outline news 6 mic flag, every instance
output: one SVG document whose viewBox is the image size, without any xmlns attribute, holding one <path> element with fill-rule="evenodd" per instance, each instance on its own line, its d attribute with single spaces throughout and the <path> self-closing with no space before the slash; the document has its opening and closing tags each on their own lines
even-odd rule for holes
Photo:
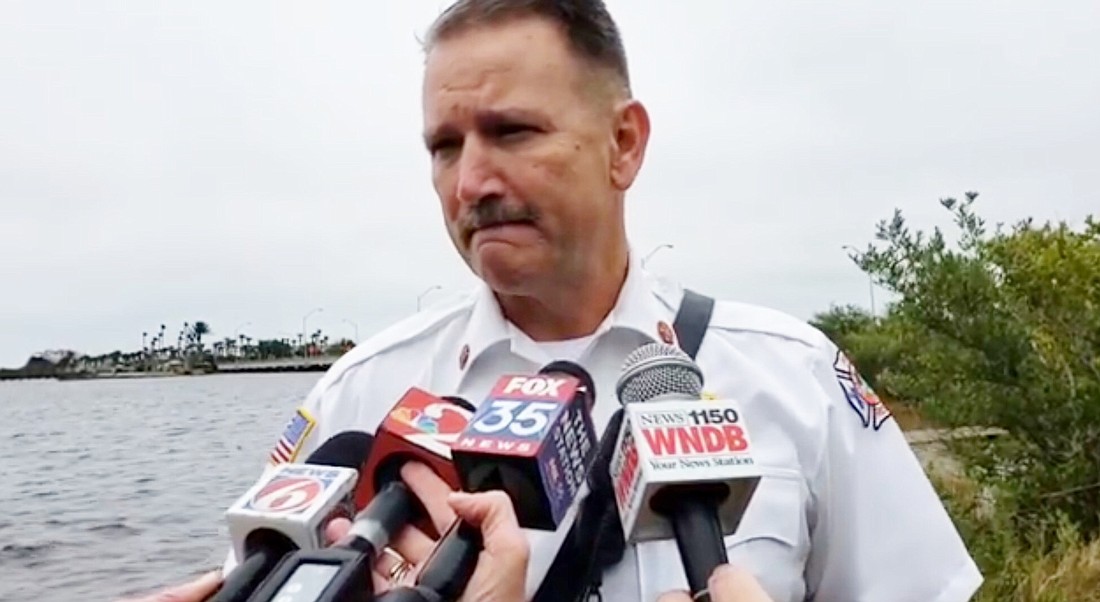
<svg viewBox="0 0 1100 602">
<path fill-rule="evenodd" d="M 616 502 L 627 541 L 632 542 L 674 538 L 671 523 L 655 513 L 649 504 L 653 494 L 666 485 L 725 483 L 730 486 L 730 496 L 718 511 L 724 536 L 734 533 L 761 476 L 754 460 L 752 439 L 735 402 L 727 400 L 704 401 L 694 400 L 670 400 L 625 404 L 624 420 L 610 469 Z"/>
<path fill-rule="evenodd" d="M 328 518 L 335 515 L 353 516 L 352 496 L 358 477 L 358 471 L 348 468 L 306 464 L 281 464 L 272 469 L 226 511 L 226 518 L 236 558 L 245 558 L 244 543 L 248 534 L 258 529 L 267 528 L 275 518 L 279 518 L 279 531 L 288 538 L 300 549 L 315 549 L 325 546 L 323 530 Z"/>
</svg>

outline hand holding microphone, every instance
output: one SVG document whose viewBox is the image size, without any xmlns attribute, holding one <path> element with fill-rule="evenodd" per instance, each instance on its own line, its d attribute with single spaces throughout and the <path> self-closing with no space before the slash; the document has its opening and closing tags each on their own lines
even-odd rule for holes
<svg viewBox="0 0 1100 602">
<path fill-rule="evenodd" d="M 449 492 L 443 499 L 456 516 L 476 529 L 483 544 L 459 602 L 522 602 L 525 598 L 527 562 L 530 556 L 530 547 L 518 521 L 510 499 L 500 490 L 481 493 Z M 414 462 L 408 466 L 419 466 L 412 473 L 411 481 L 419 486 L 447 486 L 423 465 Z M 421 600 L 425 592 L 419 588 L 401 588 L 387 592 L 379 597 L 388 601 Z M 343 518 L 333 522 L 329 530 L 333 540 L 345 540 L 351 524 Z M 389 584 L 375 573 L 375 592 L 381 592 Z M 432 485 L 431 478 L 439 481 Z"/>
<path fill-rule="evenodd" d="M 708 591 L 710 598 L 713 602 L 773 602 L 772 598 L 766 593 L 750 572 L 744 569 L 725 564 L 718 567 L 710 577 L 708 581 Z M 656 602 L 694 602 L 690 594 L 685 591 L 674 591 L 663 593 Z"/>
<path fill-rule="evenodd" d="M 595 438 L 590 412 L 594 397 L 594 385 L 584 368 L 570 362 L 555 362 L 541 369 L 538 375 L 508 375 L 501 377 L 452 447 L 451 453 L 463 490 L 470 492 L 501 491 L 509 498 L 520 527 L 553 531 L 563 522 L 577 496 L 591 460 Z M 467 521 L 459 520 L 452 524 L 419 570 L 415 586 L 395 590 L 382 599 L 386 602 L 404 602 L 459 599 L 472 579 L 472 575 L 481 562 L 484 545 L 480 531 Z"/>
<path fill-rule="evenodd" d="M 413 386 L 388 413 L 377 430 L 371 453 L 361 460 L 360 478 L 355 493 L 355 507 L 363 508 L 350 524 L 345 518 L 329 522 L 324 529 L 330 548 L 298 552 L 286 557 L 249 599 L 253 602 L 271 600 L 303 602 L 369 600 L 396 584 L 413 565 L 431 549 L 434 539 L 426 534 L 445 527 L 454 514 L 445 503 L 446 495 L 458 481 L 450 457 L 450 443 L 466 423 L 472 407 L 461 399 L 443 400 Z"/>
<path fill-rule="evenodd" d="M 482 493 L 452 493 L 448 501 L 459 518 L 479 530 L 483 547 L 472 575 L 459 601 L 464 602 L 499 602 L 522 601 L 525 597 L 527 564 L 530 556 L 529 544 L 520 527 L 511 501 L 505 493 L 499 490 Z"/>
<path fill-rule="evenodd" d="M 707 582 L 716 568 L 727 563 L 724 536 L 734 533 L 762 476 L 754 460 L 751 436 L 737 403 L 731 400 L 701 401 L 702 372 L 692 359 L 677 347 L 655 343 L 640 347 L 627 358 L 616 389 L 624 408 L 624 420 L 610 474 L 626 540 L 634 542 L 675 538 L 692 597 L 699 602 L 708 602 Z"/>
</svg>

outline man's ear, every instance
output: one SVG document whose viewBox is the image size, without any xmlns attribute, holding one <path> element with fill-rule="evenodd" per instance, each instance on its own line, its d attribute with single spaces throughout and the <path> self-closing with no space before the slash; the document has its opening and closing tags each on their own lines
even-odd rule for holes
<svg viewBox="0 0 1100 602">
<path fill-rule="evenodd" d="M 612 184 L 620 190 L 624 191 L 632 185 L 643 163 L 650 132 L 650 122 L 647 110 L 639 100 L 630 99 L 623 102 L 615 111 L 615 128 L 613 132 L 613 141 L 610 171 Z"/>
</svg>

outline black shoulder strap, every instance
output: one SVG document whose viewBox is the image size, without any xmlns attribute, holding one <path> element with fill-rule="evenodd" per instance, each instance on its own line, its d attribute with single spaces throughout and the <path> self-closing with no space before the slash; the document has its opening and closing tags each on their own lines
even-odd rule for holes
<svg viewBox="0 0 1100 602">
<path fill-rule="evenodd" d="M 681 349 L 695 360 L 710 321 L 714 306 L 714 299 L 686 288 L 681 304 L 673 325 Z"/>
<path fill-rule="evenodd" d="M 590 597 L 602 599 L 599 591 L 603 570 L 620 559 L 625 544 L 619 524 L 618 513 L 612 495 L 591 492 L 582 504 L 576 520 L 531 602 L 559 602 L 572 601 L 581 602 Z M 673 325 L 680 347 L 694 359 L 698 352 L 710 321 L 714 305 L 714 299 L 686 289 Z M 617 412 L 604 434 L 604 438 L 616 436 L 622 420 L 621 412 Z M 608 470 L 596 466 L 595 470 Z"/>
</svg>

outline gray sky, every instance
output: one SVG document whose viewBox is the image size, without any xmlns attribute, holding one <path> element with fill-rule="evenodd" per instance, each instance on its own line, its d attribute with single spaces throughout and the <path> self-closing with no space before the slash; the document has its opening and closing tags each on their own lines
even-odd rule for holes
<svg viewBox="0 0 1100 602">
<path fill-rule="evenodd" d="M 355 321 L 362 337 L 415 310 L 417 295 L 434 284 L 445 287 L 423 298 L 430 305 L 474 282 L 446 237 L 419 136 L 421 57 L 417 39 L 446 1 L 328 2 L 196 2 L 7 0 L 0 16 L 0 366 L 20 366 L 31 352 L 60 347 L 96 353 L 140 348 L 142 330 L 165 323 L 172 338 L 184 321 L 207 320 L 218 338 L 241 332 L 260 337 L 293 335 L 311 308 L 324 307 L 308 321 L 335 336 L 351 336 Z M 992 220 L 1012 221 L 1030 215 L 1079 223 L 1088 212 L 1100 213 L 1100 7 L 1096 0 L 904 2 L 897 0 L 818 2 L 608 0 L 623 32 L 637 93 L 651 112 L 654 130 L 643 173 L 628 197 L 629 233 L 640 254 L 670 242 L 648 265 L 710 294 L 769 305 L 806 318 L 834 303 L 869 304 L 866 277 L 848 261 L 841 244 L 864 245 L 873 238 L 874 224 L 900 206 L 917 227 L 950 224 L 936 199 L 978 189 L 981 212 Z"/>
</svg>

